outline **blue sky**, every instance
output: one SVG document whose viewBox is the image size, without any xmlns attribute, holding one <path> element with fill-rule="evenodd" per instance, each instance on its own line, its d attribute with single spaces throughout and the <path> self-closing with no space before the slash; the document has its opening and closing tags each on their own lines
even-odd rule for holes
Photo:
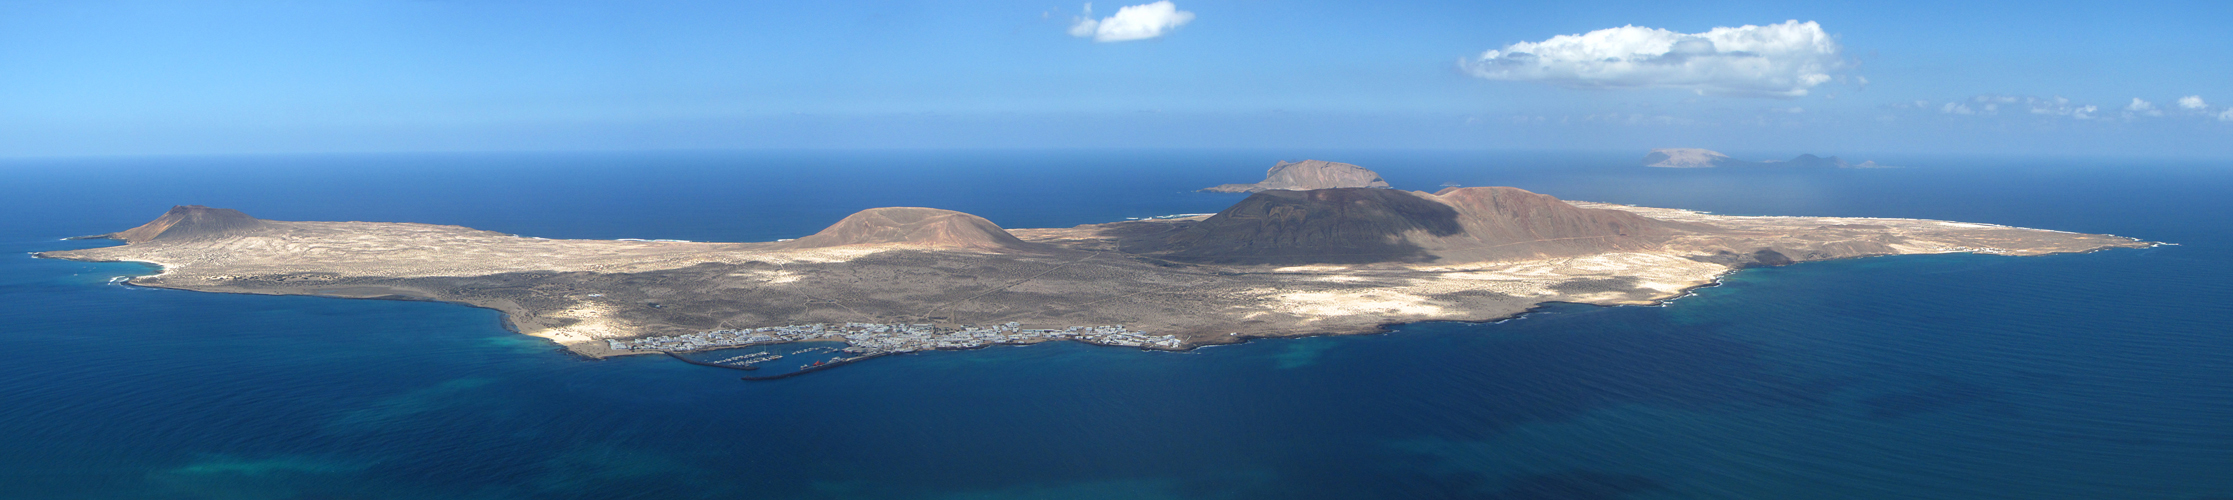
<svg viewBox="0 0 2233 500">
<path fill-rule="evenodd" d="M 1058 2 L 581 2 L 506 0 L 132 2 L 0 0 L 0 156 L 772 148 L 1121 147 L 1645 149 L 1676 146 L 1798 153 L 1941 153 L 2233 157 L 2233 2 L 1421 2 L 1173 0 L 1154 13 L 1149 2 Z M 1561 37 L 1626 27 L 1622 44 Z M 1788 51 L 1792 32 L 1829 41 Z M 1630 62 L 1601 65 L 1606 49 Z M 1789 28 L 1770 36 L 1747 25 Z"/>
</svg>

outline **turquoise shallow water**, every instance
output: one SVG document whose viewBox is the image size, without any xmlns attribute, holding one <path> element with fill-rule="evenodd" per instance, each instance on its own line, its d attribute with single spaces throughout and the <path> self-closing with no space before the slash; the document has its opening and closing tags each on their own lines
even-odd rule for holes
<svg viewBox="0 0 2233 500">
<path fill-rule="evenodd" d="M 888 357 L 781 381 L 742 383 L 736 373 L 648 356 L 589 362 L 501 329 L 496 313 L 449 304 L 189 293 L 106 284 L 146 267 L 30 259 L 23 252 L 104 244 L 56 238 L 134 226 L 176 202 L 230 206 L 273 219 L 438 221 L 537 236 L 765 240 L 807 233 L 860 206 L 923 205 L 967 210 L 1011 227 L 1051 226 L 1216 209 L 1239 198 L 1183 190 L 1246 179 L 1279 155 L 1252 151 L 1082 152 L 761 153 L 200 158 L 51 161 L 10 163 L 0 205 L 18 216 L 1 226 L 0 295 L 0 498 L 2224 498 L 2233 490 L 2233 258 L 2232 165 L 1947 158 L 1908 170 L 1793 174 L 1638 170 L 1625 155 L 1321 151 L 1380 170 L 1401 188 L 1430 189 L 1442 182 L 1516 185 L 1569 198 L 1759 214 L 1926 217 L 2131 235 L 2181 246 L 2027 258 L 1955 255 L 1850 260 L 1746 271 L 1665 307 L 1552 306 L 1502 324 L 1416 324 L 1382 335 L 1267 341 L 1174 354 L 1065 343 Z M 1059 203 L 1009 195 L 1021 186 L 1085 200 Z"/>
</svg>

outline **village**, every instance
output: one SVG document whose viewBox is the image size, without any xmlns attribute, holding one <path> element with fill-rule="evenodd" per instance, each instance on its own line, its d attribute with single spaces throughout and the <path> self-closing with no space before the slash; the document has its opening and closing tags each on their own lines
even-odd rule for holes
<svg viewBox="0 0 2233 500">
<path fill-rule="evenodd" d="M 985 328 L 971 326 L 944 328 L 929 324 L 844 323 L 840 325 L 814 324 L 715 330 L 690 334 L 606 340 L 612 350 L 682 352 L 801 341 L 843 341 L 849 345 L 842 350 L 859 357 L 933 350 L 969 349 L 1002 344 L 1026 344 L 1054 340 L 1074 340 L 1093 344 L 1176 350 L 1183 344 L 1177 336 L 1155 335 L 1128 330 L 1123 325 L 1075 326 L 1062 329 L 1026 329 L 1014 321 Z"/>
</svg>

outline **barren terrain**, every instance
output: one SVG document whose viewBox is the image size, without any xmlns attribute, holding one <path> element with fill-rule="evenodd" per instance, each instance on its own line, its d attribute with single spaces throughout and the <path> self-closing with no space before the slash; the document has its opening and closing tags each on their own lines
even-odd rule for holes
<svg viewBox="0 0 2233 500">
<path fill-rule="evenodd" d="M 1177 337 L 1177 349 L 1261 337 L 1378 332 L 1387 324 L 1438 320 L 1481 321 L 1509 317 L 1541 303 L 1644 304 L 1675 297 L 1741 267 L 1866 256 L 1963 252 L 2030 255 L 2152 245 L 2122 237 L 1916 219 L 1718 216 L 1691 211 L 1564 201 L 1511 188 L 1470 188 L 1433 194 L 1372 189 L 1261 193 L 1217 216 L 1110 223 L 1067 228 L 1006 230 L 969 214 L 931 209 L 877 209 L 853 216 L 818 235 L 786 243 L 719 243 L 542 239 L 450 226 L 405 223 L 268 221 L 221 209 L 181 207 L 145 227 L 109 235 L 132 242 L 121 246 L 45 253 L 43 258 L 154 263 L 164 271 L 130 280 L 135 285 L 231 293 L 438 300 L 501 310 L 512 328 L 594 357 L 643 352 L 615 350 L 609 340 L 793 325 L 860 323 L 938 325 L 942 328 L 1017 323 L 1028 329 L 1119 324 L 1132 331 Z M 1310 257 L 1323 250 L 1358 248 L 1385 258 Z"/>
</svg>

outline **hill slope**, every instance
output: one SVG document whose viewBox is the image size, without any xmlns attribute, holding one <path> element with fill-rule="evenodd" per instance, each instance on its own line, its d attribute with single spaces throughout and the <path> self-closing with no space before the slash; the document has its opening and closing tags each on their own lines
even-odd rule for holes
<svg viewBox="0 0 2233 500">
<path fill-rule="evenodd" d="M 129 243 L 141 243 L 159 240 L 177 240 L 213 238 L 233 235 L 265 226 L 265 222 L 233 209 L 214 208 L 198 205 L 179 205 L 172 208 L 159 218 L 132 229 L 107 235 L 108 238 L 123 240 Z"/>
<path fill-rule="evenodd" d="M 950 210 L 913 207 L 889 207 L 864 210 L 851 215 L 815 234 L 782 244 L 789 248 L 816 248 L 865 245 L 883 245 L 996 252 L 1037 250 L 1039 246 L 1022 241 L 990 221 L 974 215 Z"/>
<path fill-rule="evenodd" d="M 1653 248 L 1681 230 L 1675 225 L 1622 211 L 1578 208 L 1552 197 L 1509 187 L 1448 188 L 1437 194 L 1361 188 L 1260 192 L 1212 217 L 1165 234 L 1145 235 L 1126 242 L 1124 250 L 1182 262 L 1279 265 L 1392 263 L 1450 263 L 1579 255 Z"/>
</svg>

